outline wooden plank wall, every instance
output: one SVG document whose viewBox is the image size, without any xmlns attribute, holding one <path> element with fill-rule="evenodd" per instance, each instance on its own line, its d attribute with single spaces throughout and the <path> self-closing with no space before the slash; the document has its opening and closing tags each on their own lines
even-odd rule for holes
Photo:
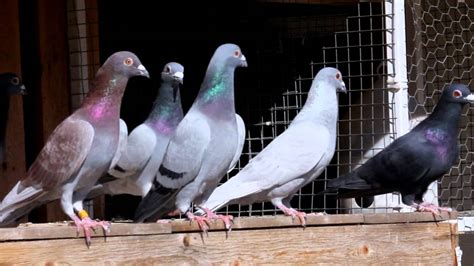
<svg viewBox="0 0 474 266">
<path fill-rule="evenodd" d="M 39 62 L 41 71 L 38 90 L 40 91 L 40 110 L 36 110 L 41 114 L 40 120 L 42 129 L 43 143 L 45 143 L 51 133 L 70 113 L 70 97 L 69 68 L 69 55 L 67 39 L 67 10 L 66 5 L 67 1 L 61 0 L 48 0 L 46 1 L 36 0 L 37 10 L 37 26 L 36 30 L 38 38 L 37 43 L 39 55 Z M 55 221 L 62 220 L 67 218 L 63 213 L 58 200 L 43 207 L 43 212 L 39 212 L 43 216 L 38 218 L 41 221 Z"/>
<path fill-rule="evenodd" d="M 23 228 L 11 229 L 0 229 L 0 263 L 49 264 L 66 264 L 89 263 L 114 264 L 118 263 L 133 264 L 160 264 L 164 263 L 181 264 L 260 264 L 264 263 L 279 264 L 314 264 L 318 263 L 343 264 L 392 264 L 455 265 L 454 248 L 457 244 L 458 235 L 455 220 L 434 223 L 432 214 L 409 213 L 404 214 L 344 215 L 331 215 L 308 218 L 308 225 L 305 229 L 291 221 L 291 217 L 277 216 L 236 218 L 236 227 L 227 238 L 225 232 L 215 228 L 222 228 L 220 224 L 212 224 L 213 230 L 206 236 L 196 232 L 196 227 L 183 220 L 174 220 L 167 223 L 139 224 L 113 224 L 111 232 L 106 241 L 100 236 L 94 237 L 90 249 L 85 246 L 83 239 L 72 238 L 75 232 L 74 227 L 63 225 L 27 225 Z M 437 220 L 455 219 L 455 216 L 444 215 Z M 16 239 L 24 239 L 27 241 L 13 241 Z"/>
<path fill-rule="evenodd" d="M 17 95 L 10 98 L 10 104 L 8 122 L 6 136 L 6 151 L 5 158 L 6 162 L 0 166 L 0 178 L 2 183 L 0 187 L 0 198 L 3 198 L 9 190 L 26 171 L 25 162 L 24 122 L 23 117 L 23 101 L 22 96 Z M 0 46 L 0 72 L 12 72 L 22 77 L 21 72 L 20 37 L 18 0 L 3 0 L 0 10 Z"/>
</svg>

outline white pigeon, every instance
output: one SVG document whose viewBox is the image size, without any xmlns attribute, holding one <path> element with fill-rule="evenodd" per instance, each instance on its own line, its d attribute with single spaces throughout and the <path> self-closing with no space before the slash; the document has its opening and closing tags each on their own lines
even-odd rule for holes
<svg viewBox="0 0 474 266">
<path fill-rule="evenodd" d="M 305 104 L 302 109 L 283 133 L 277 137 L 243 168 L 239 173 L 217 188 L 201 207 L 215 211 L 228 204 L 241 204 L 246 205 L 258 202 L 270 201 L 286 215 L 299 218 L 304 227 L 306 213 L 296 211 L 290 206 L 290 202 L 295 193 L 301 188 L 312 181 L 321 174 L 330 162 L 335 151 L 336 139 L 336 130 L 338 114 L 338 105 L 337 92 L 347 92 L 340 71 L 334 68 L 327 67 L 319 71 L 314 79 Z"/>
</svg>

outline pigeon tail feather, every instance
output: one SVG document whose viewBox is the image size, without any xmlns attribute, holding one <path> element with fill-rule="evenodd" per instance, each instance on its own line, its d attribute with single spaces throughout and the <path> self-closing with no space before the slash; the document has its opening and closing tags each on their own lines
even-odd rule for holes
<svg viewBox="0 0 474 266">
<path fill-rule="evenodd" d="M 45 193 L 42 189 L 38 189 L 33 187 L 22 187 L 19 181 L 15 186 L 7 195 L 2 202 L 0 206 L 0 226 L 9 224 L 13 223 L 16 219 L 20 218 L 25 215 L 39 204 L 32 204 L 32 202 L 38 202 L 38 198 L 39 198 Z"/>
<path fill-rule="evenodd" d="M 139 204 L 135 213 L 134 222 L 142 222 L 150 220 L 155 218 L 157 219 L 163 216 L 171 210 L 169 205 L 173 205 L 174 209 L 174 200 L 179 190 L 166 188 L 155 182 L 155 187 L 149 191 Z"/>
</svg>

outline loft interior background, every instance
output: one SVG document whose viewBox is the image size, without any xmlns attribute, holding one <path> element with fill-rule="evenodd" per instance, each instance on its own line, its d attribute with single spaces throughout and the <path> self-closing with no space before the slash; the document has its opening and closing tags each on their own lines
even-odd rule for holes
<svg viewBox="0 0 474 266">
<path fill-rule="evenodd" d="M 247 58 L 250 67 L 243 69 L 237 69 L 235 77 L 236 110 L 242 116 L 248 127 L 259 122 L 283 91 L 294 88 L 294 79 L 300 75 L 311 76 L 309 64 L 312 60 L 322 60 L 322 46 L 330 46 L 333 42 L 335 31 L 344 29 L 346 16 L 357 14 L 357 2 L 343 5 L 297 4 L 289 4 L 253 1 L 211 1 L 187 2 L 179 1 L 154 3 L 142 2 L 138 5 L 130 5 L 130 1 L 114 1 L 113 5 L 107 1 L 100 1 L 98 6 L 101 55 L 102 62 L 113 52 L 126 49 L 135 52 L 152 75 L 152 81 L 136 77 L 130 81 L 122 103 L 122 117 L 127 123 L 130 130 L 143 121 L 148 114 L 159 85 L 159 75 L 165 63 L 172 61 L 180 62 L 185 68 L 184 84 L 181 90 L 184 111 L 190 107 L 198 91 L 212 53 L 221 43 L 232 42 L 238 44 Z M 137 200 L 127 195 L 107 197 L 106 206 L 107 218 L 114 216 L 131 217 Z"/>
</svg>

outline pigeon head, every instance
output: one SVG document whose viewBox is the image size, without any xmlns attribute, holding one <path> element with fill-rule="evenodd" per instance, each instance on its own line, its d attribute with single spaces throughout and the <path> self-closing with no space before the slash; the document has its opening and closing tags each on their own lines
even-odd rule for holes
<svg viewBox="0 0 474 266">
<path fill-rule="evenodd" d="M 217 48 L 213 57 L 216 58 L 222 58 L 229 66 L 240 67 L 248 67 L 247 63 L 246 58 L 241 51 L 240 47 L 234 44 L 223 44 Z"/>
<path fill-rule="evenodd" d="M 184 74 L 184 67 L 180 64 L 175 62 L 171 62 L 167 64 L 166 64 L 161 74 L 161 78 L 163 82 L 170 82 L 173 89 L 173 101 L 176 101 L 177 94 L 179 89 L 179 84 L 183 84 Z"/>
<path fill-rule="evenodd" d="M 162 72 L 161 73 L 161 79 L 164 81 L 170 82 L 178 84 L 183 84 L 184 72 L 184 67 L 180 64 L 175 62 L 171 62 L 167 64 L 166 64 Z"/>
<path fill-rule="evenodd" d="M 142 64 L 136 55 L 130 52 L 126 51 L 120 51 L 122 52 L 117 52 L 111 55 L 105 62 L 102 67 L 107 68 L 112 68 L 115 73 L 123 76 L 129 78 L 135 76 L 141 76 L 150 77 L 148 72 Z"/>
<path fill-rule="evenodd" d="M 440 100 L 442 101 L 446 101 L 451 102 L 464 104 L 469 103 L 474 103 L 474 94 L 472 94 L 468 86 L 467 86 L 463 84 L 455 83 L 457 84 L 452 84 L 446 88 L 445 88 L 443 92 Z"/>
<path fill-rule="evenodd" d="M 346 93 L 347 92 L 345 84 L 343 80 L 342 79 L 342 75 L 340 71 L 338 69 L 330 67 L 325 67 L 318 72 L 315 78 L 315 81 L 324 81 L 335 87 L 337 92 L 342 92 Z"/>
<path fill-rule="evenodd" d="M 22 83 L 21 79 L 17 75 L 13 73 L 7 72 L 8 73 L 4 73 L 0 74 L 0 93 L 4 95 L 25 94 L 26 94 L 26 90 L 24 85 Z"/>
</svg>

